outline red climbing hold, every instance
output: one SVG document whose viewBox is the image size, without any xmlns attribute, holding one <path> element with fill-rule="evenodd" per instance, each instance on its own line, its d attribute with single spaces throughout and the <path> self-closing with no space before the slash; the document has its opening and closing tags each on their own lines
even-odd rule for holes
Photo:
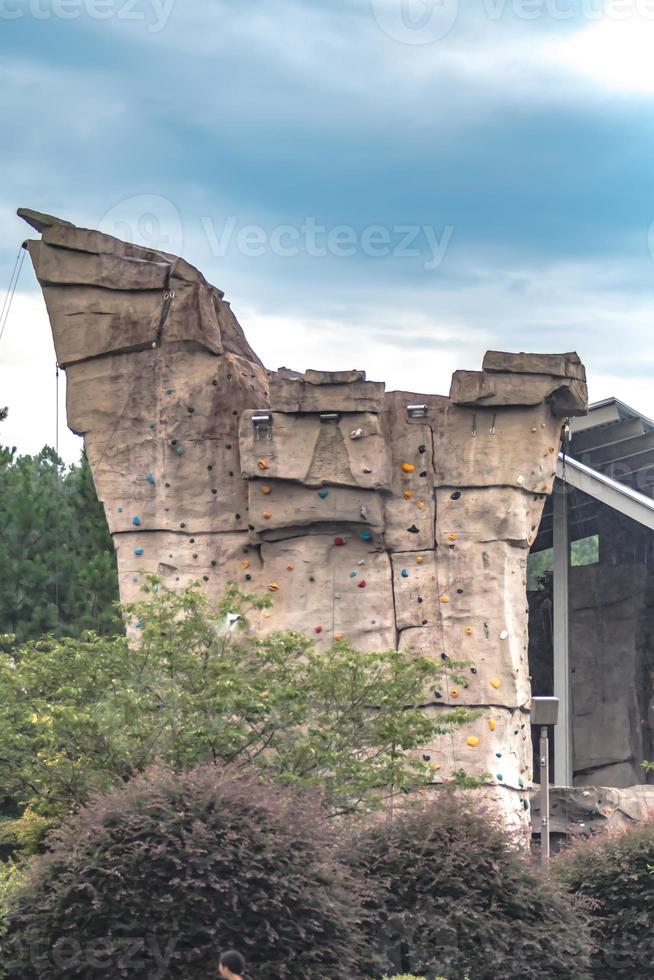
<svg viewBox="0 0 654 980">
<path fill-rule="evenodd" d="M 315 631 L 318 635 L 319 634 L 322 632 L 322 626 L 317 626 L 315 627 Z"/>
<path fill-rule="evenodd" d="M 344 546 L 345 544 L 345 540 L 341 537 L 335 537 L 334 540 L 334 545 L 339 546 Z"/>
<path fill-rule="evenodd" d="M 365 588 L 367 584 L 366 580 L 362 579 L 357 583 L 359 588 Z"/>
</svg>

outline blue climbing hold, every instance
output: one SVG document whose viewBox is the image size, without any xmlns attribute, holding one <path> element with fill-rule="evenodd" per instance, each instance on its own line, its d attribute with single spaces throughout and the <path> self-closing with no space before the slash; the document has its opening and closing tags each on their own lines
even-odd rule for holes
<svg viewBox="0 0 654 980">
<path fill-rule="evenodd" d="M 502 754 L 501 752 L 497 752 L 496 755 L 497 758 L 502 758 Z"/>
<path fill-rule="evenodd" d="M 365 530 L 361 532 L 359 536 L 361 540 L 366 541 L 371 541 L 372 539 L 372 534 L 369 530 Z"/>
<path fill-rule="evenodd" d="M 179 446 L 176 447 L 176 452 L 179 456 L 183 455 L 185 451 L 183 447 Z"/>
<path fill-rule="evenodd" d="M 409 573 L 407 569 L 402 569 L 401 574 L 401 575 L 403 578 L 407 578 L 409 577 Z"/>
<path fill-rule="evenodd" d="M 358 573 L 355 571 L 351 571 L 349 574 L 351 578 L 356 577 Z"/>
<path fill-rule="evenodd" d="M 146 479 L 149 484 L 154 485 L 156 482 L 155 478 L 152 474 L 148 474 L 150 475 L 147 475 Z"/>
<path fill-rule="evenodd" d="M 142 556 L 144 552 L 144 549 L 142 548 L 136 548 L 134 552 L 135 555 L 138 556 Z"/>
<path fill-rule="evenodd" d="M 132 524 L 137 527 L 141 525 L 141 521 L 140 517 L 136 516 L 135 515 L 132 519 Z"/>
<path fill-rule="evenodd" d="M 132 582 L 137 583 L 138 581 L 138 576 L 133 576 L 132 578 Z"/>
<path fill-rule="evenodd" d="M 318 492 L 319 497 L 322 499 L 328 498 L 329 492 L 325 490 L 322 490 Z"/>
<path fill-rule="evenodd" d="M 118 509 L 117 507 L 118 513 L 122 513 L 123 512 L 123 508 L 122 507 L 118 507 Z"/>
<path fill-rule="evenodd" d="M 142 628 L 143 624 L 141 620 L 137 620 L 134 625 L 135 625 L 135 628 L 140 629 Z"/>
<path fill-rule="evenodd" d="M 172 388 L 168 388 L 165 393 L 168 395 L 170 395 L 173 393 L 173 389 Z"/>
<path fill-rule="evenodd" d="M 501 782 L 503 781 L 503 775 L 500 773 L 498 773 L 497 776 L 497 780 Z"/>
</svg>

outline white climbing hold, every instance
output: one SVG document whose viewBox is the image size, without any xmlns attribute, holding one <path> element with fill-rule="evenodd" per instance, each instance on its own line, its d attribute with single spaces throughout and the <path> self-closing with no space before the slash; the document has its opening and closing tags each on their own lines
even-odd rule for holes
<svg viewBox="0 0 654 980">
<path fill-rule="evenodd" d="M 503 640 L 507 639 L 510 633 L 506 630 L 502 630 L 500 634 L 500 639 Z"/>
<path fill-rule="evenodd" d="M 361 439 L 363 435 L 363 431 L 360 427 L 356 429 L 351 431 L 350 434 L 350 440 L 356 440 Z"/>
<path fill-rule="evenodd" d="M 524 484 L 524 476 L 522 475 L 518 475 L 516 478 L 516 482 L 520 485 Z"/>
</svg>

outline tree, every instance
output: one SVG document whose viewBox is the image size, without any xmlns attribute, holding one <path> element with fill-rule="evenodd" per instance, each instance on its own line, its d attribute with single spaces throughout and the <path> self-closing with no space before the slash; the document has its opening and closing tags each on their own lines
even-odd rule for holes
<svg viewBox="0 0 654 980">
<path fill-rule="evenodd" d="M 506 830 L 468 798 L 447 792 L 429 804 L 413 804 L 392 818 L 365 828 L 354 838 L 347 861 L 368 882 L 370 940 L 383 955 L 386 970 L 409 970 L 428 977 L 442 974 L 450 980 L 498 980 L 540 980 L 545 977 L 563 980 L 582 980 L 588 976 L 588 944 L 582 922 L 575 918 L 571 904 L 532 869 L 514 847 Z"/>
<path fill-rule="evenodd" d="M 114 604 L 119 599 L 114 551 L 102 509 L 95 493 L 87 460 L 83 457 L 80 465 L 67 470 L 54 451 L 46 448 L 36 456 L 16 457 L 14 450 L 0 449 L 0 566 L 4 570 L 0 580 L 0 633 L 13 634 L 19 643 L 49 633 L 57 635 L 75 635 L 91 627 L 98 633 L 117 633 L 121 627 Z"/>
<path fill-rule="evenodd" d="M 395 651 L 360 653 L 341 641 L 328 650 L 317 649 L 306 636 L 291 631 L 258 638 L 247 629 L 248 609 L 270 605 L 270 596 L 244 595 L 231 585 L 215 613 L 209 611 L 205 595 L 198 589 L 168 591 L 151 578 L 148 598 L 123 610 L 138 639 L 109 638 L 87 633 L 78 638 L 47 638 L 20 646 L 0 669 L 0 781 L 21 806 L 23 817 L 9 826 L 19 841 L 26 827 L 32 841 L 39 821 L 56 821 L 117 781 L 126 781 L 158 759 L 180 772 L 208 759 L 223 765 L 252 766 L 300 789 L 319 788 L 332 815 L 378 806 L 390 793 L 407 792 L 433 782 L 434 772 L 418 750 L 437 736 L 471 720 L 477 714 L 462 708 L 446 712 L 440 721 L 421 710 L 422 692 L 434 684 L 439 668 L 432 660 Z M 231 628 L 227 625 L 233 615 L 240 617 Z"/>
<path fill-rule="evenodd" d="M 654 820 L 650 819 L 613 836 L 600 836 L 580 842 L 563 853 L 553 865 L 556 878 L 576 899 L 580 909 L 586 912 L 595 946 L 592 965 L 592 976 L 598 980 L 626 980 L 651 976 L 654 959 L 654 938 L 651 931 L 654 918 Z"/>
<path fill-rule="evenodd" d="M 11 889 L 0 963 L 8 980 L 64 980 L 122 976 L 192 980 L 215 976 L 219 949 L 240 948 L 258 980 L 335 980 L 343 976 L 372 976 L 363 928 L 363 888 L 336 855 L 339 827 L 326 819 L 314 799 L 208 764 L 183 775 L 158 767 L 94 801 L 54 836 L 49 853 L 33 861 L 25 882 Z"/>
</svg>

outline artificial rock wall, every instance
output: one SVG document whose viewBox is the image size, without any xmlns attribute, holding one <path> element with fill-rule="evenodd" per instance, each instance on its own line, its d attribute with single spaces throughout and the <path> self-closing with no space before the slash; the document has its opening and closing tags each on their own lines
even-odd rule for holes
<svg viewBox="0 0 654 980">
<path fill-rule="evenodd" d="M 157 572 L 172 588 L 200 580 L 211 596 L 219 597 L 228 579 L 275 594 L 274 608 L 261 614 L 261 631 L 295 627 L 327 646 L 341 636 L 361 650 L 393 647 L 434 657 L 443 672 L 437 689 L 425 693 L 425 710 L 442 713 L 460 705 L 483 706 L 484 715 L 470 727 L 423 749 L 438 782 L 458 769 L 487 774 L 488 792 L 515 828 L 527 826 L 527 789 L 532 779 L 527 648 L 526 561 L 546 496 L 551 492 L 563 419 L 586 411 L 585 373 L 577 355 L 486 354 L 482 372 L 456 371 L 449 396 L 387 391 L 360 371 L 267 372 L 251 348 L 223 295 L 182 259 L 147 250 L 33 211 L 20 213 L 43 237 L 28 246 L 50 317 L 58 361 L 68 374 L 68 425 L 83 436 L 97 490 L 116 544 L 122 600 L 136 598 L 144 572 Z M 466 683 L 457 686 L 447 675 L 448 658 L 470 660 Z"/>
</svg>

